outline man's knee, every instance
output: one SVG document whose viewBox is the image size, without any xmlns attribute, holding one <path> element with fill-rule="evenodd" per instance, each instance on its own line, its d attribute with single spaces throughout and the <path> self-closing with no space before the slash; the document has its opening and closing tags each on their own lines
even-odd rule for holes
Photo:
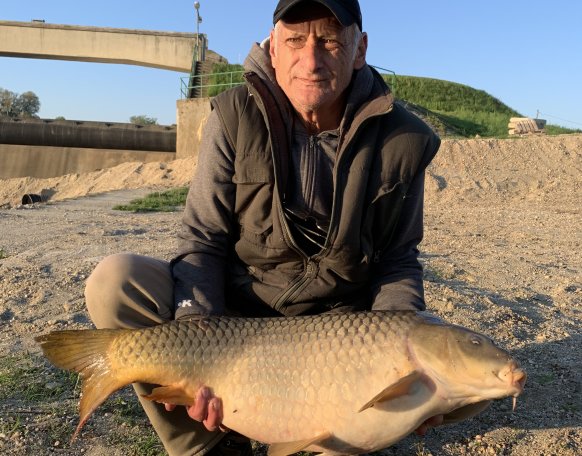
<svg viewBox="0 0 582 456">
<path fill-rule="evenodd" d="M 87 280 L 85 292 L 86 304 L 91 318 L 98 328 L 128 328 L 150 326 L 170 320 L 173 316 L 173 282 L 168 263 L 154 258 L 132 254 L 117 254 L 105 258 L 100 262 Z"/>
<path fill-rule="evenodd" d="M 97 327 L 112 327 L 111 323 L 108 318 L 116 313 L 116 307 L 122 304 L 122 291 L 127 285 L 130 280 L 135 261 L 135 255 L 127 254 L 116 254 L 104 258 L 95 268 L 86 281 L 85 292 L 86 305 L 90 315 Z"/>
<path fill-rule="evenodd" d="M 97 291 L 102 285 L 113 286 L 119 286 L 126 282 L 127 278 L 133 269 L 133 265 L 135 262 L 135 255 L 122 253 L 120 254 L 116 254 L 105 257 L 95 268 L 89 277 L 86 283 L 86 289 L 91 291 L 94 287 Z"/>
</svg>

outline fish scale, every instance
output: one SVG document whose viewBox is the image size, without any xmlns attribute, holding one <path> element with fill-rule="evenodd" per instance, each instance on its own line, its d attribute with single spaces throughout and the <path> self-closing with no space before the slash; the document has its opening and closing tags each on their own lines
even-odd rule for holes
<svg viewBox="0 0 582 456">
<path fill-rule="evenodd" d="M 443 414 L 450 422 L 464 419 L 483 409 L 491 399 L 519 395 L 526 377 L 512 358 L 489 339 L 468 329 L 446 324 L 424 313 L 408 311 L 388 312 L 330 313 L 324 315 L 258 319 L 212 317 L 173 322 L 145 329 L 115 330 L 59 331 L 37 338 L 45 354 L 56 366 L 81 372 L 83 382 L 78 432 L 91 413 L 116 389 L 133 382 L 160 384 L 147 399 L 178 404 L 192 404 L 199 388 L 205 384 L 223 401 L 224 425 L 258 441 L 271 444 L 270 453 L 279 456 L 303 450 L 340 454 L 358 454 L 382 449 L 404 437 L 432 415 Z"/>
</svg>

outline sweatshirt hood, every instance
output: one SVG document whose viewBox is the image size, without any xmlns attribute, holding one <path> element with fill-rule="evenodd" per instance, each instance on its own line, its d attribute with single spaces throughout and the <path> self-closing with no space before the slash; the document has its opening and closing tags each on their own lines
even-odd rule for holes
<svg viewBox="0 0 582 456">
<path fill-rule="evenodd" d="M 243 64 L 244 70 L 248 72 L 251 71 L 257 74 L 262 80 L 266 82 L 269 89 L 276 99 L 280 106 L 286 106 L 285 114 L 291 116 L 291 106 L 287 97 L 277 83 L 276 78 L 275 71 L 271 63 L 271 59 L 269 51 L 270 47 L 270 39 L 266 38 L 260 43 L 254 43 L 248 55 Z"/>
</svg>

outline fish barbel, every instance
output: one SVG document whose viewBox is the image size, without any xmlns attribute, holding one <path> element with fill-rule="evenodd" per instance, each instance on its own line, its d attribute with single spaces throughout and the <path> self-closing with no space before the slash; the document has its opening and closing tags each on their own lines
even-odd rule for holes
<svg viewBox="0 0 582 456">
<path fill-rule="evenodd" d="M 459 421 L 480 412 L 494 399 L 520 395 L 527 377 L 509 354 L 496 346 L 489 338 L 465 328 L 445 323 L 423 312 L 390 311 L 386 312 L 337 313 L 308 316 L 257 319 L 225 317 L 207 317 L 185 321 L 176 321 L 145 329 L 117 329 L 58 331 L 37 337 L 45 356 L 58 367 L 79 372 L 82 378 L 79 431 L 91 413 L 117 389 L 134 382 L 159 384 L 146 399 L 191 406 L 198 389 L 205 384 L 223 401 L 224 425 L 250 438 L 270 445 L 269 455 L 282 456 L 303 450 L 339 454 L 361 454 L 386 448 L 409 434 L 429 417 L 444 414 L 446 423 Z"/>
</svg>

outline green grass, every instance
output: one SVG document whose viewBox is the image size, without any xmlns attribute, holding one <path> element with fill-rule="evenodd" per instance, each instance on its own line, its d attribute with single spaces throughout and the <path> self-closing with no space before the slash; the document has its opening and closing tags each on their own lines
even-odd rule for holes
<svg viewBox="0 0 582 456">
<path fill-rule="evenodd" d="M 553 382 L 555 379 L 555 375 L 551 373 L 542 373 L 538 375 L 538 383 L 542 385 L 546 385 Z"/>
<path fill-rule="evenodd" d="M 423 107 L 462 136 L 506 137 L 508 133 L 507 125 L 511 117 L 522 117 L 521 114 L 507 106 L 499 100 L 482 90 L 478 90 L 465 85 L 436 79 L 408 76 L 398 76 L 395 92 L 397 98 Z M 388 76 L 384 77 L 388 82 Z"/>
<path fill-rule="evenodd" d="M 132 429 L 130 438 L 127 434 L 121 434 L 117 433 L 108 439 L 108 444 L 122 450 L 125 455 L 132 456 L 168 456 L 160 440 L 151 427 L 147 426 L 145 429 L 133 430 Z"/>
<path fill-rule="evenodd" d="M 188 187 L 181 187 L 162 192 L 154 192 L 142 198 L 130 201 L 130 203 L 126 205 L 116 205 L 113 209 L 118 210 L 142 213 L 143 212 L 173 212 L 181 209 L 185 203 L 188 191 Z"/>
<path fill-rule="evenodd" d="M 55 369 L 48 365 L 42 358 L 24 353 L 15 355 L 10 355 L 0 358 L 0 403 L 10 404 L 9 408 L 5 410 L 0 421 L 0 432 L 9 436 L 17 432 L 26 436 L 33 419 L 43 421 L 43 436 L 50 442 L 69 440 L 71 431 L 56 420 L 43 420 L 43 417 L 62 415 L 76 415 L 76 401 L 79 393 L 78 386 L 78 375 Z"/>
<path fill-rule="evenodd" d="M 70 396 L 75 389 L 78 382 L 78 375 L 60 370 L 55 370 L 30 355 L 21 354 L 6 356 L 0 359 L 0 400 L 15 398 L 28 401 L 49 400 Z"/>
<path fill-rule="evenodd" d="M 218 63 L 213 65 L 212 74 L 210 74 L 206 83 L 211 86 L 208 91 L 208 96 L 212 97 L 222 92 L 243 82 L 243 66 L 238 64 Z"/>
<path fill-rule="evenodd" d="M 420 105 L 430 110 L 438 112 L 450 112 L 461 111 L 497 113 L 512 116 L 521 115 L 516 111 L 510 108 L 497 99 L 482 90 L 478 90 L 465 85 L 437 79 L 398 75 L 397 80 L 397 86 L 395 92 L 397 97 Z M 384 77 L 388 81 L 387 76 Z"/>
<path fill-rule="evenodd" d="M 550 135 L 570 134 L 575 133 L 582 133 L 582 130 L 578 129 L 575 129 L 575 130 L 555 125 L 548 124 L 545 128 L 546 133 Z"/>
<path fill-rule="evenodd" d="M 3 259 L 7 258 L 8 256 L 7 252 L 2 248 L 0 248 L 0 260 Z"/>
</svg>

